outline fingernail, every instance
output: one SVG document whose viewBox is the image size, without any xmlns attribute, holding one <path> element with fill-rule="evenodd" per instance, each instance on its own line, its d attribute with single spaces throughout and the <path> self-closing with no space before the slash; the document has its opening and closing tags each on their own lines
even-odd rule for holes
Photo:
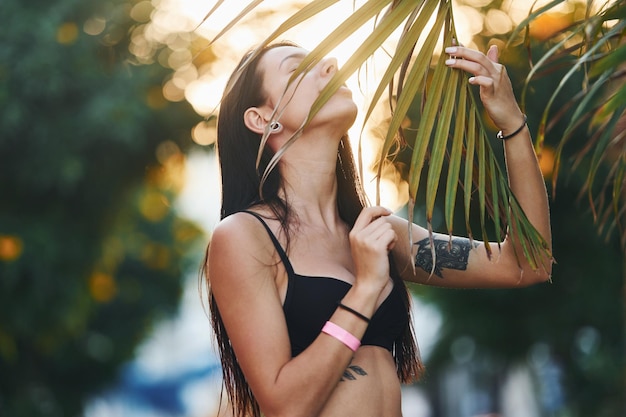
<svg viewBox="0 0 626 417">
<path fill-rule="evenodd" d="M 447 47 L 446 49 L 445 47 L 445 52 L 449 54 L 455 53 L 457 52 L 457 48 L 455 47 Z"/>
<path fill-rule="evenodd" d="M 452 58 L 448 59 L 445 62 L 446 65 L 454 65 L 456 61 L 456 59 Z"/>
<path fill-rule="evenodd" d="M 475 79 L 475 77 L 470 77 L 468 80 L 469 83 L 474 83 Z"/>
</svg>

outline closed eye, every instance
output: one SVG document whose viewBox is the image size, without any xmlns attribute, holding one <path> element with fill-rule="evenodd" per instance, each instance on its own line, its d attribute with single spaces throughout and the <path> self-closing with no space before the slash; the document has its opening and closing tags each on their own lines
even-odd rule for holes
<svg viewBox="0 0 626 417">
<path fill-rule="evenodd" d="M 295 67 L 291 70 L 289 71 L 291 72 L 295 69 L 306 55 L 306 54 L 298 52 L 290 55 L 284 58 L 283 59 L 280 64 L 279 63 L 279 70 L 286 61 L 290 61 L 290 63 L 295 63 Z M 292 67 L 287 67 L 290 68 Z"/>
<path fill-rule="evenodd" d="M 297 59 L 297 60 L 294 59 L 293 61 L 288 68 L 289 68 L 288 72 L 291 73 L 295 72 L 299 66 L 302 61 L 301 59 Z"/>
</svg>

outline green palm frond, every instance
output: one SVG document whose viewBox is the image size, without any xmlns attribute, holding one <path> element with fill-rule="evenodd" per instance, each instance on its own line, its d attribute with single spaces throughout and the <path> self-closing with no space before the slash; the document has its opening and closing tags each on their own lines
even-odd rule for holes
<svg viewBox="0 0 626 417">
<path fill-rule="evenodd" d="M 471 238 L 470 215 L 476 203 L 472 195 L 477 195 L 482 240 L 488 241 L 489 230 L 492 226 L 499 243 L 506 225 L 514 225 L 520 235 L 522 254 L 535 268 L 540 268 L 539 260 L 546 251 L 545 242 L 529 221 L 510 190 L 505 176 L 490 145 L 479 108 L 466 76 L 458 71 L 449 69 L 444 63 L 446 56 L 440 45 L 447 46 L 456 41 L 452 4 L 450 0 L 403 1 L 399 0 L 371 0 L 363 2 L 331 33 L 314 48 L 301 63 L 291 78 L 291 82 L 297 82 L 299 75 L 311 68 L 332 50 L 365 25 L 372 25 L 371 32 L 329 82 L 313 105 L 299 132 L 348 78 L 359 71 L 378 51 L 384 51 L 390 59 L 386 69 L 371 97 L 365 115 L 365 121 L 369 120 L 384 91 L 388 91 L 391 115 L 378 162 L 378 181 L 382 173 L 382 169 L 403 132 L 402 124 L 412 106 L 419 102 L 422 109 L 414 143 L 404 145 L 412 153 L 408 176 L 409 190 L 409 221 L 412 217 L 422 175 L 425 179 L 426 213 L 427 227 L 432 232 L 435 203 L 440 187 L 445 185 L 444 195 L 445 221 L 448 233 L 453 233 L 453 220 L 459 183 L 464 194 L 464 208 L 467 230 Z M 261 43 L 257 51 L 297 25 L 332 6 L 337 1 L 317 0 L 309 3 L 285 21 Z M 287 147 L 299 136 L 297 132 L 275 156 L 267 169 L 272 169 Z M 393 50 L 382 47 L 400 29 L 400 35 Z M 251 2 L 251 6 L 238 15 L 237 20 L 259 3 Z M 487 250 L 490 255 L 492 248 L 487 244 Z M 487 225 L 490 217 L 494 226 Z M 443 169 L 447 158 L 447 170 Z"/>
<path fill-rule="evenodd" d="M 526 92 L 535 80 L 564 67 L 568 69 L 552 92 L 542 114 L 535 145 L 539 153 L 546 137 L 558 121 L 565 120 L 568 125 L 557 144 L 552 178 L 554 191 L 562 168 L 564 152 L 574 136 L 579 135 L 582 128 L 586 129 L 587 143 L 574 153 L 571 163 L 572 169 L 586 169 L 586 180 L 583 192 L 587 197 L 600 233 L 606 233 L 607 237 L 616 229 L 621 238 L 622 246 L 626 248 L 626 184 L 624 177 L 626 166 L 626 136 L 624 132 L 626 119 L 626 5 L 623 1 L 605 2 L 603 9 L 592 17 L 588 11 L 592 2 L 588 2 L 586 15 L 563 30 L 553 34 L 554 44 L 535 64 L 528 75 L 522 97 L 522 102 L 526 102 Z M 576 80 L 581 80 L 580 92 L 568 100 L 563 108 L 555 112 L 553 106 L 557 97 L 566 85 L 571 85 Z M 564 1 L 553 2 L 531 14 L 519 27 L 518 32 L 544 13 L 549 13 L 551 8 Z M 607 167 L 608 174 L 602 183 L 598 183 L 598 171 L 603 167 Z"/>
</svg>

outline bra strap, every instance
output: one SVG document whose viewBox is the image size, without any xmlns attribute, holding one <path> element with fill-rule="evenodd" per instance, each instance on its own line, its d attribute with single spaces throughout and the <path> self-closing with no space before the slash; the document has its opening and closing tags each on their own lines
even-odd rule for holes
<svg viewBox="0 0 626 417">
<path fill-rule="evenodd" d="M 247 213 L 253 216 L 259 220 L 266 230 L 268 234 L 286 269 L 289 276 L 294 275 L 294 271 L 288 257 L 277 238 L 264 220 L 260 215 L 254 212 L 246 210 L 242 210 L 243 213 Z"/>
</svg>

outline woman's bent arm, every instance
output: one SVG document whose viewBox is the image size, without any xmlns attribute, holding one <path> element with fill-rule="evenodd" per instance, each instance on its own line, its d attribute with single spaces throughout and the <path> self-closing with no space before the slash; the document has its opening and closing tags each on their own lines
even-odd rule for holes
<svg viewBox="0 0 626 417">
<path fill-rule="evenodd" d="M 353 351 L 334 337 L 321 333 L 311 345 L 296 357 L 292 358 L 287 328 L 276 281 L 277 274 L 284 273 L 282 266 L 265 231 L 255 219 L 245 214 L 236 214 L 227 218 L 215 229 L 210 246 L 208 266 L 210 285 L 239 364 L 264 414 L 268 416 L 317 416 L 343 375 L 353 356 Z M 373 313 L 376 301 L 382 289 L 379 285 L 357 281 L 342 301 L 369 316 Z M 346 310 L 338 309 L 329 320 L 360 339 L 366 330 L 367 323 Z"/>
</svg>

